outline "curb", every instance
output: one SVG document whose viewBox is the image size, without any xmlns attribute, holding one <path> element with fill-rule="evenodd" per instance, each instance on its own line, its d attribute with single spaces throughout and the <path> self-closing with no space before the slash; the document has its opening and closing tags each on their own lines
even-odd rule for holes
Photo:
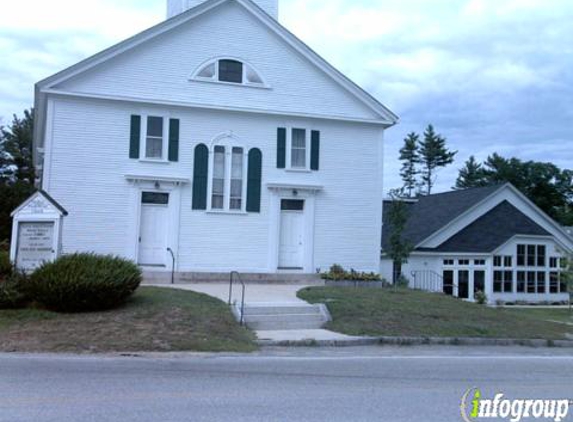
<svg viewBox="0 0 573 422">
<path fill-rule="evenodd" d="M 316 340 L 312 339 L 298 340 L 283 340 L 279 341 L 271 340 L 258 340 L 257 344 L 262 347 L 342 347 L 365 346 L 436 346 L 475 346 L 479 347 L 488 346 L 508 347 L 515 346 L 538 348 L 573 348 L 573 341 L 567 340 L 520 339 L 498 339 L 476 338 L 453 338 L 431 337 L 385 337 L 360 337 L 348 339 L 328 340 Z"/>
</svg>

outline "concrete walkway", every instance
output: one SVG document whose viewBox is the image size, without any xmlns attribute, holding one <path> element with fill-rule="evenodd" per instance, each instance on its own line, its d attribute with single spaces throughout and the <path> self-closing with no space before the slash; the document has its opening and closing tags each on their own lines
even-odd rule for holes
<svg viewBox="0 0 573 422">
<path fill-rule="evenodd" d="M 308 303 L 296 297 L 297 291 L 309 286 L 302 285 L 280 284 L 250 284 L 246 285 L 245 299 L 246 303 L 252 305 L 280 305 L 303 304 Z M 256 331 L 258 339 L 262 341 L 337 341 L 341 342 L 359 339 L 361 337 L 353 337 L 323 329 L 315 329 L 309 330 L 297 329 L 295 330 L 264 330 Z M 207 283 L 165 284 L 145 283 L 142 285 L 192 291 L 215 297 L 227 303 L 229 298 L 229 285 L 225 283 Z M 235 285 L 233 289 L 232 301 L 241 302 L 241 285 Z"/>
</svg>

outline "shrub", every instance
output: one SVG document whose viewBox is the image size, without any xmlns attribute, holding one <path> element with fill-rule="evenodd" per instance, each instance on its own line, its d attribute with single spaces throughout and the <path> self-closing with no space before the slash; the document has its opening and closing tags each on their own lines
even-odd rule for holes
<svg viewBox="0 0 573 422">
<path fill-rule="evenodd" d="M 6 251 L 0 250 L 0 279 L 8 277 L 12 272 L 12 265 L 10 260 L 9 253 Z"/>
<path fill-rule="evenodd" d="M 474 296 L 475 299 L 477 304 L 483 305 L 487 304 L 488 300 L 487 295 L 482 291 L 477 291 Z"/>
<path fill-rule="evenodd" d="M 381 278 L 379 274 L 373 273 L 358 272 L 353 269 L 347 271 L 341 266 L 337 264 L 333 264 L 328 272 L 321 274 L 321 278 L 325 280 L 340 281 L 344 280 L 359 281 L 381 281 Z"/>
<path fill-rule="evenodd" d="M 33 300 L 51 310 L 70 313 L 77 312 L 87 312 L 112 309 L 121 305 L 131 296 L 141 283 L 142 277 L 140 269 L 133 263 L 118 257 L 89 254 L 76 254 L 62 257 L 53 262 L 44 264 L 33 273 L 28 284 L 27 290 Z"/>
<path fill-rule="evenodd" d="M 403 275 L 400 275 L 398 278 L 397 282 L 396 280 L 396 286 L 400 288 L 408 288 L 410 283 L 410 280 L 406 277 Z"/>
<path fill-rule="evenodd" d="M 28 301 L 28 297 L 25 291 L 26 281 L 26 274 L 16 271 L 12 272 L 4 281 L 0 281 L 0 310 L 13 309 L 24 308 Z"/>
</svg>

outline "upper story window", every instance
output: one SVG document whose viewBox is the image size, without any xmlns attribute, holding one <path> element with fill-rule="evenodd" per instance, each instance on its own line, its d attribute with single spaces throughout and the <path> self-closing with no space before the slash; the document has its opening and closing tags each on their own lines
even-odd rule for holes
<svg viewBox="0 0 573 422">
<path fill-rule="evenodd" d="M 521 267 L 527 266 L 528 267 L 546 267 L 546 261 L 547 249 L 545 245 L 525 245 L 521 244 L 517 246 L 517 265 Z"/>
<path fill-rule="evenodd" d="M 205 64 L 201 65 L 198 71 L 194 74 L 193 79 L 202 81 L 228 83 L 233 84 L 257 87 L 267 87 L 263 79 L 253 66 L 237 59 L 223 58 L 225 59 L 214 59 Z"/>
<path fill-rule="evenodd" d="M 160 160 L 164 158 L 164 121 L 163 117 L 147 116 L 147 124 L 145 142 L 145 158 L 150 159 L 158 159 Z"/>
<path fill-rule="evenodd" d="M 136 159 L 166 163 L 167 162 L 177 162 L 179 159 L 179 143 L 180 123 L 179 119 L 167 117 L 156 114 L 144 115 L 131 115 L 130 133 L 129 140 L 129 155 L 130 159 Z"/>
</svg>

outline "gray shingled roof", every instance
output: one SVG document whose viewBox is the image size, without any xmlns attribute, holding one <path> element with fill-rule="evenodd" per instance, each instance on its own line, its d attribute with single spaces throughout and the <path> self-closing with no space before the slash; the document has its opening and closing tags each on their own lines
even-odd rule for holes
<svg viewBox="0 0 573 422">
<path fill-rule="evenodd" d="M 484 253 L 493 251 L 516 235 L 528 235 L 547 236 L 551 234 L 540 226 L 506 200 L 490 211 L 456 234 L 434 250 L 442 252 L 453 252 Z"/>
<path fill-rule="evenodd" d="M 418 244 L 462 214 L 488 197 L 501 188 L 501 185 L 494 186 L 455 191 L 421 197 L 416 203 L 407 203 L 408 211 L 408 224 L 403 234 L 404 238 L 414 246 Z M 385 201 L 384 212 L 383 249 L 387 249 L 389 238 L 392 231 L 392 227 L 389 223 L 389 213 L 391 201 Z"/>
</svg>

